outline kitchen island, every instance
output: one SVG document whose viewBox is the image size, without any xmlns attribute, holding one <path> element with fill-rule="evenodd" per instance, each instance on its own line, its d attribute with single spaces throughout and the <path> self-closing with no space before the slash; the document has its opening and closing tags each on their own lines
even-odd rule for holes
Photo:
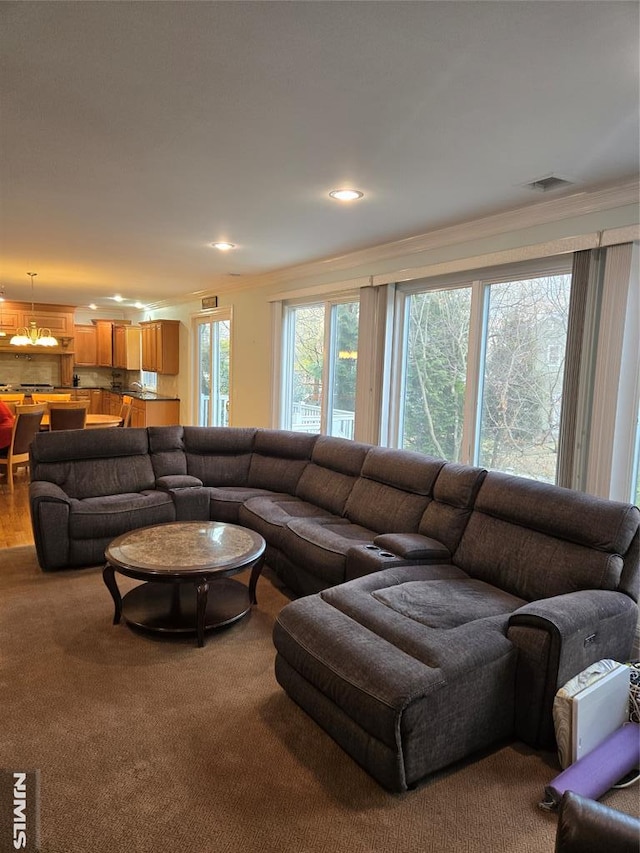
<svg viewBox="0 0 640 853">
<path fill-rule="evenodd" d="M 71 392 L 71 400 L 88 401 L 88 412 L 115 415 L 119 414 L 124 396 L 132 397 L 132 405 L 130 427 L 162 426 L 180 424 L 180 399 L 142 392 L 96 388 L 75 387 L 77 388 L 55 388 L 56 392 Z"/>
<path fill-rule="evenodd" d="M 132 397 L 132 403 L 130 427 L 161 426 L 180 424 L 180 398 L 171 397 L 139 391 L 102 389 L 101 411 L 107 414 L 119 414 L 123 396 Z M 79 388 L 73 390 L 84 391 Z"/>
</svg>

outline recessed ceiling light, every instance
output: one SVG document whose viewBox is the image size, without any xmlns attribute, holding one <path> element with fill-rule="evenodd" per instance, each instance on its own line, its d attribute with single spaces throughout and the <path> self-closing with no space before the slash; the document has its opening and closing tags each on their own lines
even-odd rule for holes
<svg viewBox="0 0 640 853">
<path fill-rule="evenodd" d="M 117 302 L 121 302 L 125 300 L 123 298 L 121 295 L 117 294 L 112 298 Z"/>
<path fill-rule="evenodd" d="M 138 301 L 136 303 L 135 301 L 134 307 L 137 309 L 144 309 L 145 307 L 145 305 Z"/>
<path fill-rule="evenodd" d="M 228 251 L 235 248 L 235 244 L 229 242 L 223 241 L 217 241 L 219 242 L 214 242 L 209 245 L 221 251 Z"/>
<path fill-rule="evenodd" d="M 92 310 L 97 310 L 97 308 L 96 304 L 92 303 L 87 307 Z"/>
<path fill-rule="evenodd" d="M 334 190 L 329 193 L 330 197 L 336 200 L 343 201 L 351 201 L 359 199 L 363 197 L 364 193 L 360 191 L 352 189 L 344 188 L 345 189 Z"/>
</svg>

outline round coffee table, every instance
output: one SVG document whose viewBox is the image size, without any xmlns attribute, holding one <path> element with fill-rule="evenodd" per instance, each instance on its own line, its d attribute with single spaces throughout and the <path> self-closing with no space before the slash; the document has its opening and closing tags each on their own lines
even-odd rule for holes
<svg viewBox="0 0 640 853">
<path fill-rule="evenodd" d="M 133 530 L 114 539 L 105 551 L 106 564 L 103 571 L 103 579 L 112 596 L 115 606 L 113 624 L 118 624 L 122 616 L 128 624 L 151 631 L 165 633 L 196 633 L 199 648 L 203 646 L 205 630 L 230 624 L 243 617 L 256 602 L 256 586 L 264 561 L 265 541 L 258 533 L 236 525 L 219 522 L 172 522 Z M 121 597 L 115 577 L 116 572 L 145 582 Z M 251 568 L 249 587 L 229 577 Z"/>
</svg>

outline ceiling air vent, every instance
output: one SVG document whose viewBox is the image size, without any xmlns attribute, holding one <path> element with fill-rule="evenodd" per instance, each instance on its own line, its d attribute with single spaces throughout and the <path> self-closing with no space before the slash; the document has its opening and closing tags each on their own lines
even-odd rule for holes
<svg viewBox="0 0 640 853">
<path fill-rule="evenodd" d="M 528 183 L 524 184 L 524 187 L 536 191 L 543 192 L 547 192 L 561 189 L 568 186 L 571 186 L 574 182 L 563 178 L 552 175 L 538 179 Z"/>
</svg>

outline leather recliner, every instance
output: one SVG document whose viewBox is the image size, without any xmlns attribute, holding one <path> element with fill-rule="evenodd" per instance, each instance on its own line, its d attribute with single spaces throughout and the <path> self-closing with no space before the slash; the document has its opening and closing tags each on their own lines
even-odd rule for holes
<svg viewBox="0 0 640 853">
<path fill-rule="evenodd" d="M 640 820 L 595 801 L 581 796 L 568 790 L 562 797 L 559 809 L 555 848 L 555 853 L 633 853 L 640 851 Z"/>
</svg>

